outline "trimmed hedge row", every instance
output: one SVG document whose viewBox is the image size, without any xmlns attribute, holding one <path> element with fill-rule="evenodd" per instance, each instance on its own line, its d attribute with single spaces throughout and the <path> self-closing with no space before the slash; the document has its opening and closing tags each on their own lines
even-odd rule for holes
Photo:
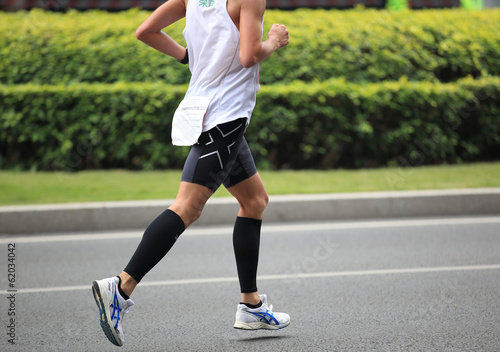
<svg viewBox="0 0 500 352">
<path fill-rule="evenodd" d="M 307 84 L 302 82 L 286 85 L 264 86 L 258 96 L 258 104 L 246 135 L 259 167 L 270 168 L 293 168 L 372 167 L 386 165 L 414 165 L 497 159 L 500 154 L 500 77 L 490 77 L 478 80 L 468 79 L 446 84 L 439 83 L 398 81 L 358 85 L 337 79 Z M 78 170 L 88 168 L 123 168 L 142 169 L 182 167 L 188 148 L 172 147 L 170 138 L 171 118 L 187 86 L 169 86 L 157 83 L 118 83 L 114 84 L 81 84 L 70 86 L 42 86 L 38 85 L 0 86 L 0 168 L 59 170 Z"/>
<path fill-rule="evenodd" d="M 272 23 L 285 23 L 290 31 L 290 45 L 271 56 L 261 67 L 261 84 L 289 83 L 295 80 L 310 81 L 342 77 L 349 81 L 360 82 L 375 82 L 383 80 L 397 80 L 403 77 L 413 80 L 451 82 L 465 77 L 500 76 L 500 8 L 473 12 L 459 9 L 388 12 L 384 10 L 350 10 L 346 11 L 301 9 L 289 12 L 274 10 L 266 11 L 265 34 Z M 0 83 L 7 84 L 29 83 L 52 84 L 83 82 L 95 82 L 112 83 L 120 81 L 149 82 L 161 81 L 170 84 L 183 84 L 188 82 L 190 76 L 187 68 L 179 65 L 175 60 L 159 53 L 136 40 L 134 33 L 137 27 L 151 12 L 135 10 L 111 14 L 101 11 L 51 13 L 40 10 L 14 13 L 0 13 Z M 168 33 L 183 43 L 182 30 L 185 23 L 181 22 L 168 29 Z"/>
</svg>

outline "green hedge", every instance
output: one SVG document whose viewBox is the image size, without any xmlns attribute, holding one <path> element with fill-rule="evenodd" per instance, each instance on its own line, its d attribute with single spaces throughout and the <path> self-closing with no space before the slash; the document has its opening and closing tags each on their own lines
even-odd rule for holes
<svg viewBox="0 0 500 352">
<path fill-rule="evenodd" d="M 491 77 L 478 80 L 466 79 L 453 83 L 409 82 L 405 80 L 360 85 L 339 79 L 306 84 L 302 82 L 286 85 L 264 86 L 258 96 L 258 102 L 247 136 L 259 167 L 288 168 L 372 167 L 386 165 L 414 165 L 497 159 L 500 154 L 500 77 Z M 87 168 L 124 168 L 141 169 L 181 167 L 188 148 L 172 147 L 170 138 L 171 118 L 187 86 L 172 86 L 156 83 L 82 84 L 69 86 L 29 85 L 8 86 L 0 85 L 0 168 L 63 170 L 77 170 Z"/>
<path fill-rule="evenodd" d="M 350 10 L 346 11 L 303 9 L 289 12 L 268 10 L 265 20 L 265 33 L 272 23 L 285 23 L 290 31 L 290 46 L 279 51 L 261 66 L 261 80 L 262 84 L 290 83 L 295 80 L 310 81 L 344 77 L 347 81 L 362 82 L 376 82 L 382 80 L 399 80 L 402 76 L 411 80 L 451 82 L 464 77 L 500 76 L 500 9 L 469 11 L 458 9 L 389 12 L 376 10 Z M 35 10 L 30 12 L 0 13 L 0 83 L 7 84 L 29 83 L 52 84 L 83 82 L 113 83 L 119 81 L 150 82 L 158 81 L 170 84 L 183 84 L 189 81 L 189 71 L 174 60 L 149 48 L 135 38 L 135 29 L 150 13 L 137 10 L 109 14 L 101 11 L 51 13 Z M 169 34 L 179 41 L 183 41 L 181 32 L 184 26 L 182 22 L 169 29 Z"/>
</svg>

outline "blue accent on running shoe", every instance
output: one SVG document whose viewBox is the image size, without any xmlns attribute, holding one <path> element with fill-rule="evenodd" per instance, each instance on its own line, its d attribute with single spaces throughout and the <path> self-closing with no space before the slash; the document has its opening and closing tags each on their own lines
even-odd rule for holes
<svg viewBox="0 0 500 352">
<path fill-rule="evenodd" d="M 118 289 L 116 283 L 115 285 L 115 290 L 114 294 L 113 303 L 109 306 L 114 309 L 113 310 L 111 316 L 111 320 L 112 322 L 115 318 L 116 319 L 116 323 L 114 327 L 115 331 L 117 328 L 119 323 L 120 317 L 120 313 L 122 309 L 120 309 L 119 305 L 119 301 L 117 295 L 117 293 Z"/>
<path fill-rule="evenodd" d="M 246 311 L 260 318 L 260 322 L 264 320 L 267 324 L 271 324 L 271 321 L 274 321 L 276 325 L 279 325 L 279 323 L 272 313 L 269 313 L 269 312 L 267 309 L 266 312 L 256 312 Z"/>
</svg>

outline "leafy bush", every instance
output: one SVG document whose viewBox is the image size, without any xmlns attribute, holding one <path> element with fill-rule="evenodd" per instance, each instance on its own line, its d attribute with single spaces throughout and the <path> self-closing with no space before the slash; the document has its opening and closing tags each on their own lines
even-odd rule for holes
<svg viewBox="0 0 500 352">
<path fill-rule="evenodd" d="M 351 10 L 347 11 L 302 9 L 289 12 L 274 10 L 266 11 L 265 34 L 272 23 L 285 23 L 290 31 L 290 45 L 272 56 L 261 67 L 261 80 L 262 84 L 290 83 L 295 80 L 310 81 L 344 77 L 347 81 L 362 82 L 375 82 L 383 80 L 398 80 L 402 77 L 417 81 L 451 82 L 470 75 L 476 78 L 491 75 L 500 77 L 500 32 L 498 28 L 500 9 L 490 9 L 482 11 L 467 11 L 459 9 L 390 12 L 374 10 Z M 100 11 L 52 13 L 35 10 L 30 12 L 0 13 L 0 83 L 7 84 L 27 83 L 54 84 L 82 82 L 95 82 L 112 83 L 120 81 L 149 82 L 162 82 L 170 84 L 186 84 L 190 78 L 189 70 L 172 59 L 153 50 L 135 39 L 135 29 L 151 12 L 135 10 L 117 13 L 108 13 Z M 180 22 L 168 29 L 168 33 L 181 42 L 184 23 Z"/>
<path fill-rule="evenodd" d="M 28 169 L 63 170 L 75 170 L 89 168 L 105 168 L 120 167 L 149 169 L 153 166 L 182 168 L 182 149 L 170 147 L 170 131 L 172 114 L 185 93 L 185 87 L 154 84 L 142 85 L 138 83 L 118 83 L 113 85 L 107 84 L 83 84 L 68 86 L 17 85 L 13 86 L 0 86 L 0 152 L 2 156 L 1 167 Z"/>
<path fill-rule="evenodd" d="M 296 82 L 292 84 L 264 86 L 258 96 L 258 102 L 247 135 L 248 140 L 259 167 L 286 168 L 371 167 L 385 165 L 413 165 L 482 160 L 498 157 L 500 150 L 500 77 L 490 77 L 477 80 L 466 79 L 453 83 L 410 82 L 403 80 L 393 82 L 358 84 L 339 79 L 312 83 Z M 126 168 L 141 169 L 182 167 L 188 148 L 172 147 L 170 139 L 171 118 L 187 87 L 152 83 L 81 84 L 69 85 L 34 85 L 0 86 L 0 168 L 63 170 L 77 170 L 87 168 Z"/>
<path fill-rule="evenodd" d="M 349 168 L 372 167 L 388 165 L 412 166 L 431 164 L 497 159 L 500 151 L 500 77 L 479 80 L 465 79 L 455 83 L 409 82 L 405 80 L 360 85 L 338 80 L 333 80 L 313 84 L 297 83 L 287 86 L 266 86 L 259 98 L 257 117 L 249 127 L 248 139 L 258 156 L 260 162 L 276 168 L 327 168 L 340 167 Z"/>
<path fill-rule="evenodd" d="M 266 12 L 265 33 L 272 23 L 285 23 L 290 31 L 291 44 L 277 52 L 261 65 L 261 81 L 263 85 L 247 136 L 259 167 L 288 168 L 374 167 L 384 165 L 413 165 L 497 159 L 500 154 L 500 62 L 500 10 L 466 11 L 456 9 L 392 12 L 371 10 L 301 10 L 289 12 L 271 11 Z M 121 168 L 142 169 L 182 167 L 188 148 L 173 147 L 170 142 L 171 118 L 186 89 L 190 75 L 188 68 L 142 44 L 134 36 L 136 28 L 150 13 L 144 11 L 133 10 L 112 14 L 100 11 L 57 13 L 37 11 L 0 14 L 0 168 L 47 170 L 78 170 L 88 168 Z M 182 42 L 182 22 L 171 27 L 168 33 Z"/>
</svg>

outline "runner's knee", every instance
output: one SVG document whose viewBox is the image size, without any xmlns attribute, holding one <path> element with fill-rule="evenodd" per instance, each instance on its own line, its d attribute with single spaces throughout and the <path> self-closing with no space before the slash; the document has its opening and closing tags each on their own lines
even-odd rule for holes
<svg viewBox="0 0 500 352">
<path fill-rule="evenodd" d="M 258 194 L 254 194 L 251 196 L 240 200 L 240 205 L 242 209 L 245 213 L 254 214 L 262 214 L 269 202 L 269 195 L 265 192 Z"/>
<path fill-rule="evenodd" d="M 200 204 L 195 204 L 191 202 L 185 202 L 181 204 L 175 203 L 169 208 L 180 216 L 184 223 L 186 228 L 196 221 L 201 215 L 204 207 L 204 205 Z"/>
</svg>

